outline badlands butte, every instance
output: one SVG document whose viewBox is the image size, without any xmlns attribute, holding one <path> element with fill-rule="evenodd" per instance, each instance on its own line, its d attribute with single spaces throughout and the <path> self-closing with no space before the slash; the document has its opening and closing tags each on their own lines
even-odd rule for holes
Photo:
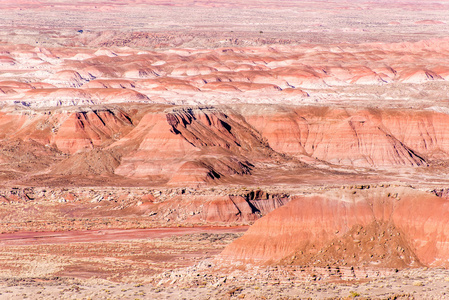
<svg viewBox="0 0 449 300">
<path fill-rule="evenodd" d="M 448 2 L 367 3 L 359 0 L 347 3 L 314 2 L 218 1 L 142 1 L 80 2 L 76 5 L 63 1 L 1 2 L 0 12 L 0 299 L 228 299 L 235 298 L 258 299 L 442 299 L 449 298 L 449 88 L 449 63 Z"/>
</svg>

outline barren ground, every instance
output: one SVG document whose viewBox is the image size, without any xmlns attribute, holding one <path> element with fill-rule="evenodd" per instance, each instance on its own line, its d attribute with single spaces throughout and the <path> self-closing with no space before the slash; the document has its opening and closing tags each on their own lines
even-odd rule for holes
<svg viewBox="0 0 449 300">
<path fill-rule="evenodd" d="M 449 122 L 449 1 L 308 1 L 133 1 L 53 1 L 0 1 L 0 299 L 449 299 L 449 212 L 448 208 Z"/>
</svg>

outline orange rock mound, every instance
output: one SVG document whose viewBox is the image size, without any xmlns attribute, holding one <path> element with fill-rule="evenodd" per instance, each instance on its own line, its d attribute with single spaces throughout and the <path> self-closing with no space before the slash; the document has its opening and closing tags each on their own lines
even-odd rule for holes
<svg viewBox="0 0 449 300">
<path fill-rule="evenodd" d="M 334 190 L 322 194 L 307 196 L 298 196 L 286 205 L 272 212 L 254 223 L 244 236 L 234 242 L 223 251 L 221 258 L 259 262 L 277 262 L 319 266 L 338 265 L 397 268 L 423 266 L 448 266 L 449 254 L 448 239 L 449 225 L 448 221 L 449 213 L 446 200 L 427 193 L 408 188 L 378 187 L 361 186 L 357 189 Z"/>
</svg>

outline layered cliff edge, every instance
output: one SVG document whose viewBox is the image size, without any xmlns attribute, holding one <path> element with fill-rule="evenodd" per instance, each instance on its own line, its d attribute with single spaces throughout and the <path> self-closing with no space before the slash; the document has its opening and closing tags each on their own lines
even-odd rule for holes
<svg viewBox="0 0 449 300">
<path fill-rule="evenodd" d="M 449 202 L 432 194 L 405 187 L 379 186 L 375 187 L 363 186 L 358 188 L 350 188 L 294 197 L 288 204 L 270 213 L 265 217 L 255 222 L 243 236 L 228 246 L 220 255 L 220 259 L 233 262 L 240 261 L 258 264 L 279 264 L 327 267 L 344 266 L 349 267 L 354 266 L 372 268 L 398 268 L 427 266 L 432 267 L 448 267 L 449 255 L 448 239 L 449 227 Z"/>
<path fill-rule="evenodd" d="M 373 172 L 387 172 L 396 173 L 401 168 L 406 168 L 414 172 L 418 170 L 432 174 L 433 167 L 437 168 L 447 164 L 449 150 L 448 117 L 446 113 L 429 110 L 412 110 L 361 108 L 329 108 L 313 106 L 248 105 L 193 107 L 150 104 L 123 104 L 117 105 L 44 110 L 38 109 L 17 110 L 5 106 L 0 113 L 0 133 L 1 145 L 0 160 L 3 177 L 12 180 L 25 177 L 38 179 L 70 177 L 74 180 L 98 177 L 104 179 L 143 182 L 149 184 L 190 185 L 240 182 L 244 184 L 252 184 L 265 171 L 273 177 L 299 174 L 297 170 L 349 176 L 361 168 Z M 434 172 L 433 176 L 440 176 L 440 172 Z"/>
</svg>

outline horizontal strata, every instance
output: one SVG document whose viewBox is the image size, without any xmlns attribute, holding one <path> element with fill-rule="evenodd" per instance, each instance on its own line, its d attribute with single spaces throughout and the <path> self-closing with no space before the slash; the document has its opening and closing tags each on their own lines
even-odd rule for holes
<svg viewBox="0 0 449 300">
<path fill-rule="evenodd" d="M 0 163 L 4 178 L 17 179 L 23 176 L 39 178 L 89 178 L 94 175 L 104 179 L 110 178 L 135 180 L 149 184 L 190 185 L 213 183 L 250 182 L 260 177 L 262 170 L 272 170 L 274 178 L 316 170 L 333 176 L 340 174 L 332 171 L 344 168 L 349 175 L 358 168 L 368 168 L 372 171 L 389 170 L 395 174 L 402 168 L 411 168 L 432 174 L 433 167 L 443 166 L 447 162 L 449 150 L 448 114 L 428 110 L 372 109 L 350 108 L 329 108 L 306 106 L 252 105 L 194 107 L 181 106 L 177 107 L 148 104 L 134 105 L 126 104 L 85 108 L 41 110 L 13 110 L 5 108 L 0 111 L 0 138 L 1 142 Z M 436 170 L 434 176 L 445 176 Z"/>
<path fill-rule="evenodd" d="M 447 200 L 414 189 L 401 187 L 378 187 L 362 186 L 363 189 L 345 189 L 296 197 L 284 206 L 270 213 L 250 227 L 243 237 L 230 244 L 220 256 L 223 259 L 231 261 L 273 262 L 285 264 L 327 266 L 335 265 L 394 268 L 417 267 L 422 266 L 447 267 L 449 256 L 449 230 Z"/>
<path fill-rule="evenodd" d="M 412 43 L 342 44 L 319 45 L 307 44 L 292 46 L 275 45 L 255 47 L 235 47 L 204 49 L 172 49 L 161 51 L 153 51 L 128 48 L 70 48 L 37 47 L 26 45 L 0 45 L 0 104 L 39 107 L 70 106 L 130 102 L 178 104 L 281 103 L 297 104 L 304 103 L 355 101 L 370 101 L 371 105 L 389 106 L 396 104 L 407 105 L 413 100 L 414 105 L 429 105 L 428 100 L 442 100 L 449 76 L 448 52 L 449 39 L 436 39 Z"/>
</svg>

